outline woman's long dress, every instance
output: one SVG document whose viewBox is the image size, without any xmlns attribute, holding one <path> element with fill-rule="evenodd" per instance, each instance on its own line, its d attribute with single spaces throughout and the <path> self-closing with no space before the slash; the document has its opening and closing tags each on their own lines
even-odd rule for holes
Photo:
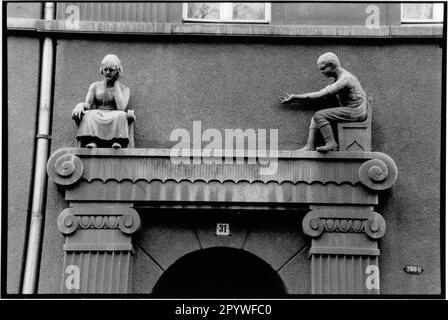
<svg viewBox="0 0 448 320">
<path fill-rule="evenodd" d="M 92 109 L 86 110 L 79 124 L 79 128 L 77 136 L 78 141 L 86 137 L 90 138 L 95 138 L 108 141 L 115 139 L 124 139 L 129 140 L 129 134 L 127 113 L 123 111 L 118 110 L 112 92 L 102 92 L 96 93 Z"/>
</svg>

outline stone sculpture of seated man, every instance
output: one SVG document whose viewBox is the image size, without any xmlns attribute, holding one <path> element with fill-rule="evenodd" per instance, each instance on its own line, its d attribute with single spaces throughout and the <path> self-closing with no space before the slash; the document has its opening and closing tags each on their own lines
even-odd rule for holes
<svg viewBox="0 0 448 320">
<path fill-rule="evenodd" d="M 342 68 L 338 58 L 333 52 L 327 52 L 319 57 L 317 61 L 318 67 L 324 76 L 334 78 L 334 83 L 317 92 L 301 94 L 291 94 L 287 93 L 279 98 L 282 103 L 288 103 L 294 101 L 299 101 L 322 98 L 328 95 L 336 95 L 339 102 L 340 107 L 330 108 L 321 110 L 315 113 L 311 120 L 307 144 L 298 151 L 312 151 L 316 150 L 320 152 L 334 151 L 338 151 L 338 145 L 334 138 L 333 132 L 329 121 L 343 122 L 352 121 L 364 121 L 367 116 L 367 109 L 366 94 L 359 81 L 353 74 Z M 325 145 L 316 148 L 315 143 L 317 130 L 320 131 L 325 141 Z"/>
<path fill-rule="evenodd" d="M 118 57 L 112 54 L 107 54 L 101 62 L 100 72 L 103 76 L 105 80 L 92 83 L 90 86 L 84 103 L 79 103 L 72 112 L 72 116 L 79 124 L 77 139 L 81 141 L 81 146 L 85 146 L 88 148 L 94 148 L 100 146 L 119 148 L 124 147 L 128 144 L 129 140 L 128 117 L 125 111 L 130 97 L 130 89 L 123 84 L 119 83 L 118 79 L 123 70 L 122 65 Z"/>
</svg>

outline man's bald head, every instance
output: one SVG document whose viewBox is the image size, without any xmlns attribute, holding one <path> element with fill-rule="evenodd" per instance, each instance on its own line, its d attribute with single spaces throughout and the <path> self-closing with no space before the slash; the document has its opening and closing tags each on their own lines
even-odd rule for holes
<svg viewBox="0 0 448 320">
<path fill-rule="evenodd" d="M 328 52 L 323 54 L 318 58 L 317 63 L 318 64 L 322 63 L 326 65 L 332 64 L 335 67 L 342 67 L 338 58 L 335 53 L 329 52 Z"/>
</svg>

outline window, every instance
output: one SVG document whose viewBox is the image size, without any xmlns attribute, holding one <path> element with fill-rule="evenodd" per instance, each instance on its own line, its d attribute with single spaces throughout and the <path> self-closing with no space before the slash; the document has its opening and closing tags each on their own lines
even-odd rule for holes
<svg viewBox="0 0 448 320">
<path fill-rule="evenodd" d="M 252 2 L 248 3 L 230 3 L 208 2 L 210 3 L 202 2 L 198 2 L 194 3 L 184 3 L 183 8 L 183 21 L 200 22 L 214 22 L 237 23 L 269 23 L 271 18 L 271 8 L 270 3 L 256 3 Z"/>
<path fill-rule="evenodd" d="M 409 23 L 442 23 L 443 21 L 444 6 L 443 3 L 403 3 L 401 7 L 401 18 L 402 22 Z"/>
</svg>

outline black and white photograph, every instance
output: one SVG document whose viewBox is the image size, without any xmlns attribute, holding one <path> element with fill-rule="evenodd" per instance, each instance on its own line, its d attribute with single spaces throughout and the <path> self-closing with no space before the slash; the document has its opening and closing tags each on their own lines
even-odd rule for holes
<svg viewBox="0 0 448 320">
<path fill-rule="evenodd" d="M 277 311 L 270 301 L 354 299 L 445 299 L 446 2 L 352 2 L 312 1 L 180 2 L 125 1 L 41 2 L 3 1 L 2 216 L 2 298 L 96 299 L 144 299 L 176 302 L 169 311 L 173 319 L 220 318 L 245 319 L 245 315 L 268 319 Z"/>
</svg>

